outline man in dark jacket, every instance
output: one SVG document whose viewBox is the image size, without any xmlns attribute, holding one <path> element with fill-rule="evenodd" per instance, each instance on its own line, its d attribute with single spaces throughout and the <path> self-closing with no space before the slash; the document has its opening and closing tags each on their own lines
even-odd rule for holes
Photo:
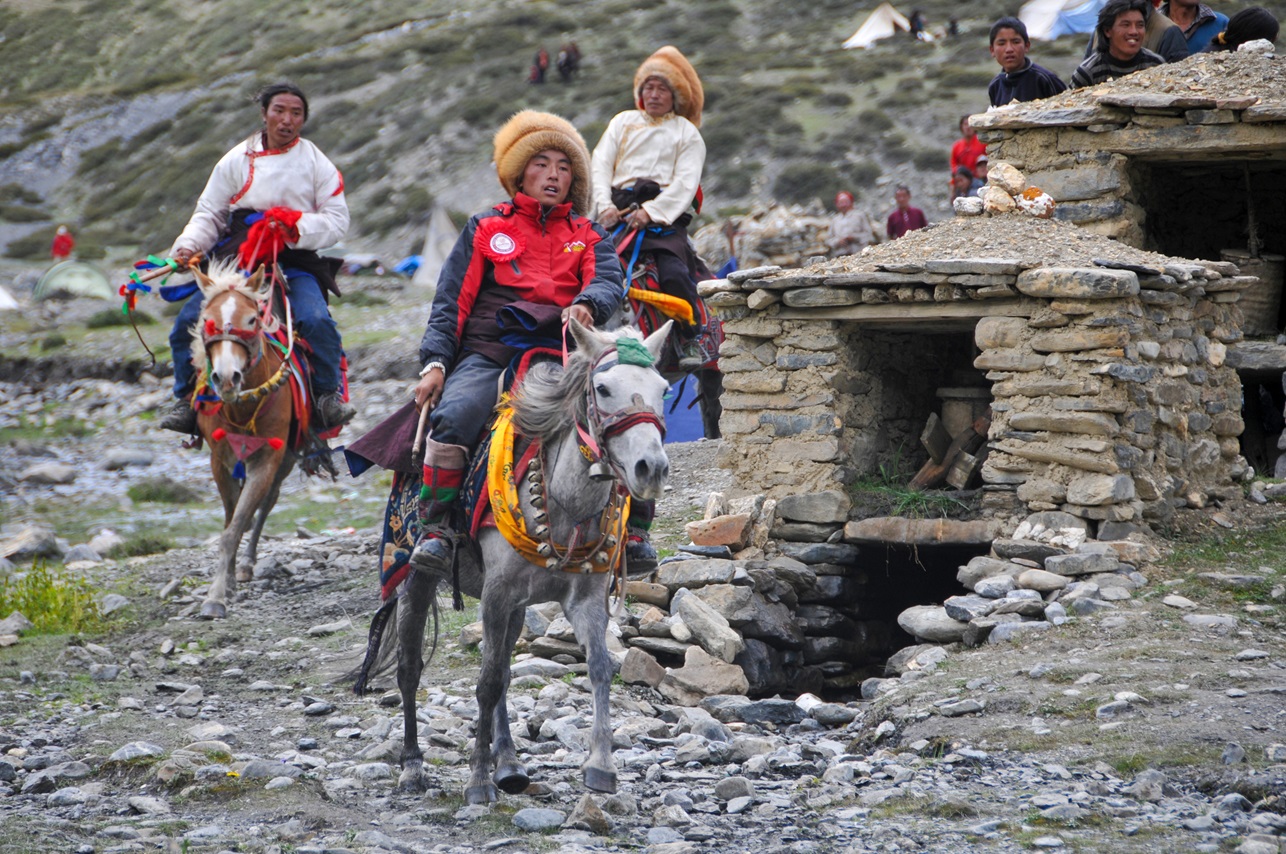
<svg viewBox="0 0 1286 854">
<path fill-rule="evenodd" d="M 990 52 L 1003 70 L 989 84 L 988 90 L 991 106 L 1001 106 L 1016 101 L 1026 102 L 1051 96 L 1065 91 L 1067 87 L 1057 75 L 1027 58 L 1030 42 L 1025 24 L 1017 17 L 1005 17 L 997 21 L 990 30 Z"/>
<path fill-rule="evenodd" d="M 417 407 L 431 407 L 420 507 L 422 537 L 411 558 L 412 564 L 441 571 L 449 566 L 452 548 L 449 515 L 461 488 L 468 461 L 494 409 L 500 377 L 514 357 L 529 349 L 501 328 L 499 316 L 520 314 L 536 327 L 527 334 L 558 340 L 563 322 L 572 317 L 586 327 L 605 322 L 619 309 L 624 291 L 622 268 L 606 232 L 583 215 L 589 204 L 589 153 L 579 133 L 565 119 L 545 113 L 523 110 L 503 126 L 494 139 L 494 160 L 502 186 L 513 199 L 471 218 L 444 265 L 419 353 L 423 369 L 415 393 Z"/>
</svg>

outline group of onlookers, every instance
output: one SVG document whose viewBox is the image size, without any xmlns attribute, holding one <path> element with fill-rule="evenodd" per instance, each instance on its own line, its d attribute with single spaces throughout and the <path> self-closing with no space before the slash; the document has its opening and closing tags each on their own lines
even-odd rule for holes
<svg viewBox="0 0 1286 854">
<path fill-rule="evenodd" d="M 1177 61 L 1202 51 L 1234 50 L 1246 42 L 1263 39 L 1274 43 L 1280 26 L 1272 14 L 1262 7 L 1249 7 L 1229 17 L 1196 0 L 1109 0 L 1099 12 L 1096 27 L 1087 45 L 1084 61 L 1077 67 L 1066 84 L 1052 72 L 1029 59 L 1030 40 L 1024 22 L 1014 17 L 1001 18 L 992 26 L 989 37 L 990 51 L 1002 70 L 989 84 L 988 93 L 992 106 L 1049 97 L 1071 88 L 1094 85 L 1138 70 Z"/>
</svg>

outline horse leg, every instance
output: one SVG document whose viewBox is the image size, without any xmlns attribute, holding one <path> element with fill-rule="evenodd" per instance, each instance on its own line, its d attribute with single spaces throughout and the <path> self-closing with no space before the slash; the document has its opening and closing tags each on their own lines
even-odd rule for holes
<svg viewBox="0 0 1286 854">
<path fill-rule="evenodd" d="M 508 661 L 513 647 L 505 645 L 510 615 L 516 606 L 505 586 L 513 580 L 504 578 L 504 572 L 494 572 L 485 577 L 481 607 L 483 627 L 483 656 L 476 691 L 478 710 L 474 749 L 470 760 L 471 776 L 464 795 L 468 804 L 484 804 L 497 801 L 499 796 L 496 784 L 490 778 L 493 732 L 496 720 L 496 703 L 504 701 L 505 685 L 503 681 L 508 673 Z"/>
<path fill-rule="evenodd" d="M 500 700 L 495 707 L 493 723 L 493 743 L 492 754 L 496 768 L 493 780 L 500 789 L 509 794 L 520 794 L 529 786 L 530 779 L 524 766 L 518 761 L 512 736 L 507 704 L 507 693 L 511 677 L 510 658 L 507 654 L 502 660 L 502 669 L 498 677 L 501 688 Z M 521 632 L 524 619 L 524 608 L 516 608 L 511 613 L 507 622 L 503 649 L 512 650 Z"/>
<path fill-rule="evenodd" d="M 423 770 L 423 756 L 418 741 L 418 730 L 416 714 L 416 696 L 423 667 L 423 649 L 426 621 L 439 580 L 427 573 L 412 571 L 403 601 L 399 603 L 397 681 L 401 696 L 404 727 L 403 749 L 401 757 L 402 771 L 398 783 L 399 789 L 422 792 L 428 789 L 431 782 Z"/>
<path fill-rule="evenodd" d="M 268 493 L 255 515 L 251 528 L 244 556 L 237 562 L 236 577 L 237 582 L 247 582 L 252 579 L 254 566 L 257 562 L 257 551 L 263 528 L 270 513 L 277 503 L 282 485 L 293 466 L 289 459 L 284 459 L 278 468 Z"/>
<path fill-rule="evenodd" d="M 246 483 L 241 491 L 231 518 L 221 535 L 219 560 L 211 587 L 201 608 L 200 615 L 203 619 L 221 619 L 226 617 L 228 595 L 235 591 L 236 579 L 234 573 L 237 552 L 243 535 L 254 515 L 271 486 L 271 476 L 264 465 L 256 465 L 248 468 Z M 219 479 L 219 472 L 216 468 L 215 477 Z"/>
<path fill-rule="evenodd" d="M 584 782 L 589 789 L 606 793 L 615 793 L 617 788 L 617 775 L 612 752 L 612 737 L 610 721 L 610 685 L 616 669 L 607 650 L 606 639 L 608 615 L 602 584 L 581 584 L 572 594 L 574 598 L 564 604 L 577 639 L 586 649 L 588 669 L 593 693 L 593 716 L 589 755 L 583 769 Z M 606 583 L 606 577 L 598 576 L 594 579 Z"/>
</svg>

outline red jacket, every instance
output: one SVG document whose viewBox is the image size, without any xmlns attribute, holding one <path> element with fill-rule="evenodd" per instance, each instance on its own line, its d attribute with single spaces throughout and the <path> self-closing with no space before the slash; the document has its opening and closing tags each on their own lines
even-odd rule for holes
<svg viewBox="0 0 1286 854">
<path fill-rule="evenodd" d="M 969 140 L 960 139 L 955 142 L 951 150 L 950 164 L 952 176 L 958 167 L 964 166 L 974 173 L 978 157 L 985 154 L 986 148 L 985 144 L 975 136 Z"/>
<path fill-rule="evenodd" d="M 61 258 L 68 257 L 74 248 L 75 243 L 74 238 L 70 233 L 56 234 L 52 242 L 51 253 L 52 258 Z"/>
<path fill-rule="evenodd" d="M 465 330 L 480 293 L 485 289 L 493 297 L 498 290 L 507 302 L 523 301 L 564 308 L 574 303 L 586 304 L 598 324 L 606 321 L 619 307 L 624 294 L 623 273 L 608 234 L 590 220 L 572 213 L 570 203 L 555 206 L 542 216 L 541 204 L 520 192 L 512 201 L 470 218 L 441 271 L 428 325 L 420 346 L 421 364 L 437 359 L 450 368 L 458 357 Z"/>
</svg>

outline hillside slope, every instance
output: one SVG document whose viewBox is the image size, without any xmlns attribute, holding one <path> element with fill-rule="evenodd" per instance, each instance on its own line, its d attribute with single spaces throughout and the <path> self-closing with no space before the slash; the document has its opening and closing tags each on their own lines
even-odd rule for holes
<svg viewBox="0 0 1286 854">
<path fill-rule="evenodd" d="M 416 250 L 432 202 L 468 213 L 499 196 L 489 165 L 491 133 L 505 117 L 524 106 L 560 112 L 575 122 L 592 145 L 613 113 L 629 106 L 628 84 L 639 61 L 657 46 L 673 42 L 692 57 L 707 87 L 707 213 L 742 207 L 757 199 L 829 199 L 841 186 L 854 189 L 872 213 L 889 208 L 893 180 L 909 183 L 932 219 L 945 217 L 946 155 L 959 115 L 986 108 L 985 84 L 996 70 L 985 49 L 989 21 L 1016 8 L 1015 2 L 931 0 L 919 3 L 933 28 L 959 14 L 962 36 L 927 46 L 903 36 L 862 52 L 838 48 L 876 3 L 833 0 L 788 4 L 762 0 L 663 1 L 642 6 L 623 0 L 528 0 L 517 9 L 502 0 L 322 2 L 270 9 L 246 0 L 179 4 L 166 0 L 29 1 L 0 7 L 0 59 L 7 71 L 0 87 L 0 239 L 14 257 L 44 257 L 50 232 L 60 220 L 77 225 L 83 252 L 91 257 L 111 248 L 122 257 L 165 250 L 185 220 L 216 158 L 259 124 L 248 97 L 261 83 L 288 76 L 309 91 L 314 113 L 306 131 L 343 169 L 355 218 L 347 246 L 394 257 Z M 542 45 L 553 54 L 568 39 L 576 39 L 586 58 L 573 84 L 528 85 L 525 78 L 533 53 Z M 1080 36 L 1036 47 L 1041 62 L 1068 75 L 1080 53 Z"/>
</svg>

